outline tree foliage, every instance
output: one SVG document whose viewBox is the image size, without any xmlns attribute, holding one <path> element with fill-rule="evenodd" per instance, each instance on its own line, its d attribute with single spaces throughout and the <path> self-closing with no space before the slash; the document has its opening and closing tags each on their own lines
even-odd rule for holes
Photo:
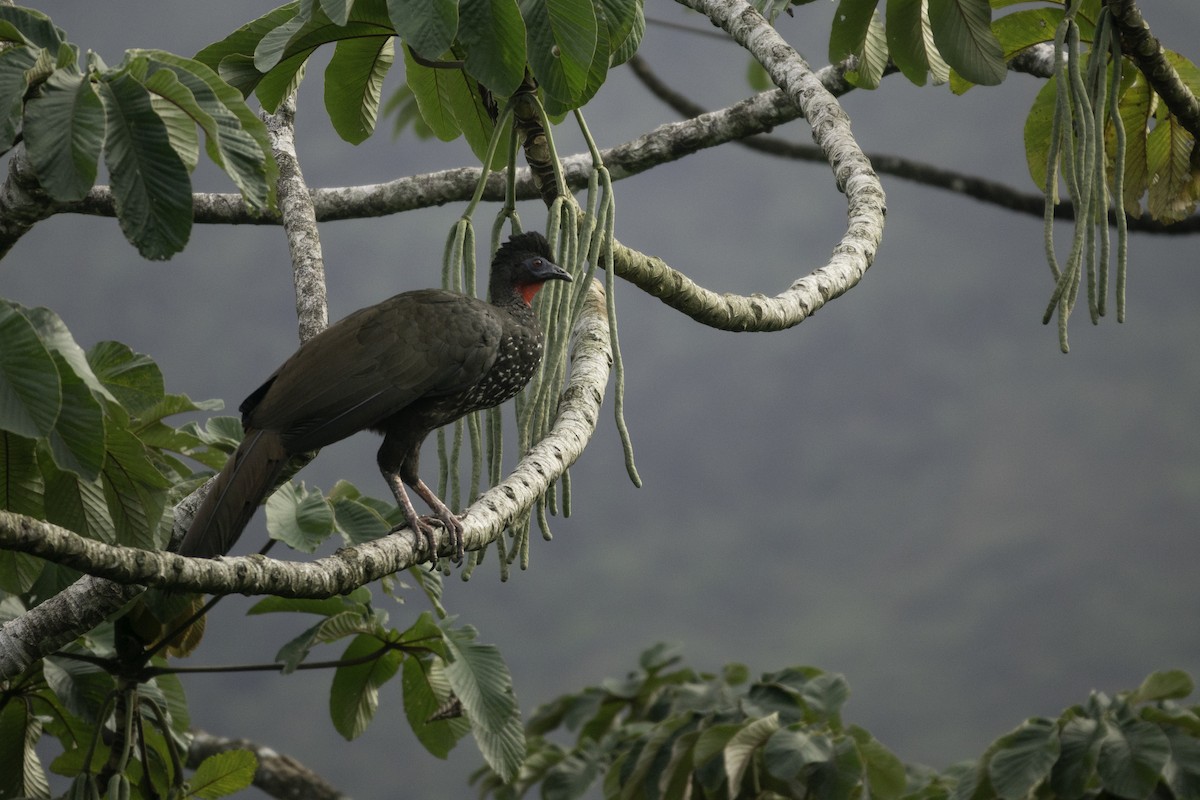
<svg viewBox="0 0 1200 800">
<path fill-rule="evenodd" d="M 661 644 L 642 653 L 636 671 L 552 701 L 535 712 L 526 726 L 531 751 L 515 784 L 483 769 L 473 777 L 485 793 L 498 798 L 520 797 L 539 789 L 543 797 L 565 800 L 582 796 L 593 786 L 602 785 L 605 797 L 633 800 L 640 798 L 804 798 L 834 800 L 868 797 L 890 800 L 1019 800 L 1023 798 L 1194 797 L 1200 772 L 1200 706 L 1181 703 L 1195 689 L 1189 676 L 1177 671 L 1153 673 L 1137 689 L 1110 696 L 1095 691 L 1084 703 L 1070 707 L 1055 719 L 1034 716 L 992 743 L 978 760 L 957 764 L 942 772 L 902 761 L 862 727 L 844 722 L 842 709 L 850 694 L 844 677 L 809 666 L 790 667 L 752 680 L 745 664 L 729 664 L 718 673 L 701 673 L 683 665 L 677 648 Z"/>
</svg>

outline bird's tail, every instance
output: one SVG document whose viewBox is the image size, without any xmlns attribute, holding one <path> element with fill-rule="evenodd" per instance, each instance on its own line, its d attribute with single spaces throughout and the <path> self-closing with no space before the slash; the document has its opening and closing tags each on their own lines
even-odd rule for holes
<svg viewBox="0 0 1200 800">
<path fill-rule="evenodd" d="M 274 487 L 287 464 L 289 456 L 278 433 L 270 431 L 250 430 L 236 451 L 217 476 L 208 494 L 200 506 L 178 549 L 181 555 L 210 558 L 226 554 L 234 545 L 260 503 Z"/>
</svg>

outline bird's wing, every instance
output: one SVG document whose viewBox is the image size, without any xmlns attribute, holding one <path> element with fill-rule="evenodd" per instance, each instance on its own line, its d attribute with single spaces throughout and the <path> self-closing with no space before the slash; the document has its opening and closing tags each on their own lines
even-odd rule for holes
<svg viewBox="0 0 1200 800">
<path fill-rule="evenodd" d="M 494 308 L 487 303 L 437 289 L 405 293 L 347 316 L 307 342 L 241 405 L 245 427 L 281 432 L 291 452 L 320 448 L 382 421 L 421 398 L 450 394 L 467 388 L 486 374 L 497 357 L 503 325 Z"/>
</svg>

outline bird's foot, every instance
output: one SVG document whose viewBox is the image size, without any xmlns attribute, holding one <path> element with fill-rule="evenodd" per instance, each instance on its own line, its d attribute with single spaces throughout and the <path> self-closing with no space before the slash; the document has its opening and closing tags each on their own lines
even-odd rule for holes
<svg viewBox="0 0 1200 800">
<path fill-rule="evenodd" d="M 435 567 L 439 558 L 434 526 L 441 528 L 449 533 L 454 554 L 453 559 L 456 564 L 461 564 L 465 554 L 464 529 L 460 521 L 451 514 L 448 518 L 440 516 L 417 516 L 392 529 L 393 534 L 407 528 L 412 529 L 415 539 L 415 544 L 418 549 L 425 549 L 428 555 L 428 561 Z"/>
<path fill-rule="evenodd" d="M 449 533 L 451 546 L 454 554 L 452 558 L 455 564 L 461 564 L 465 555 L 464 527 L 459 518 L 452 513 L 447 512 L 443 515 L 425 516 L 420 519 L 427 525 L 434 524 L 438 525 Z"/>
</svg>

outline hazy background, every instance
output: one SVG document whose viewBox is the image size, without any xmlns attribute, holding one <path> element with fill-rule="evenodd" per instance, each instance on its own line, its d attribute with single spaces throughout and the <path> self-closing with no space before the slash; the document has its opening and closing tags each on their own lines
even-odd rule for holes
<svg viewBox="0 0 1200 800">
<path fill-rule="evenodd" d="M 634 667 L 639 651 L 659 640 L 681 641 L 691 664 L 710 670 L 737 659 L 759 672 L 805 663 L 846 674 L 853 691 L 845 718 L 866 727 L 904 758 L 941 767 L 970 756 L 1031 714 L 1055 715 L 1093 690 L 1131 689 L 1151 670 L 1178 666 L 1200 676 L 1200 604 L 1195 585 L 1200 488 L 1200 359 L 1196 239 L 1145 235 L 1131 237 L 1127 324 L 1091 326 L 1083 309 L 1072 319 L 1070 356 L 1059 353 L 1054 328 L 1039 323 L 1053 285 L 1042 254 L 1041 221 L 886 177 L 889 215 L 883 247 L 861 285 L 794 330 L 773 334 L 729 334 L 705 329 L 624 283 L 617 288 L 627 375 L 626 409 L 645 489 L 626 480 L 609 405 L 593 443 L 573 472 L 575 516 L 554 522 L 554 542 L 534 541 L 531 568 L 501 585 L 492 559 L 469 584 L 448 580 L 447 605 L 505 653 L 524 709 Z M 0 265 L 0 296 L 56 309 L 83 345 L 115 338 L 157 359 L 170 391 L 224 399 L 231 411 L 296 345 L 293 299 L 286 243 L 277 228 L 197 226 L 187 251 L 166 264 L 142 261 L 111 220 L 61 215 L 37 226 Z M 845 227 L 845 205 L 826 166 L 781 161 L 727 145 L 618 183 L 617 236 L 719 291 L 775 293 L 825 260 Z M 327 721 L 328 674 L 188 677 L 194 723 L 217 734 L 248 737 L 295 756 L 355 796 L 460 796 L 479 755 L 465 740 L 447 766 L 426 755 L 406 729 L 398 684 L 385 688 L 380 715 L 360 741 L 345 744 Z M 877 93 L 856 92 L 844 99 L 862 146 L 1029 187 L 1021 141 L 1025 114 L 1040 83 L 1023 75 L 955 99 L 945 87 L 917 89 L 893 75 Z M 333 319 L 399 291 L 438 283 L 443 238 L 462 205 L 322 227 Z M 158 47 L 189 55 L 269 8 L 274 3 L 70 2 L 37 3 L 78 43 L 116 65 L 127 47 Z M 311 186 L 369 183 L 472 162 L 465 145 L 390 138 L 390 126 L 358 149 L 336 139 L 323 115 L 319 59 L 300 97 L 299 153 Z M 748 58 L 736 45 L 651 24 L 640 52 L 665 79 L 711 109 L 743 98 Z M 224 602 L 196 663 L 262 662 L 308 621 L 241 617 L 246 600 Z M 600 146 L 612 146 L 676 117 L 619 68 L 585 112 Z M 387 494 L 374 466 L 375 439 L 366 434 L 328 449 L 301 477 L 325 489 L 344 476 L 378 497 Z M 817 67 L 824 64 L 832 2 L 800 7 L 778 27 Z M 1197 56 L 1200 5 L 1158 3 L 1145 11 L 1163 43 Z M 649 1 L 647 15 L 714 31 L 706 20 L 661 0 Z M 425 606 L 416 595 L 391 613 L 399 626 Z M 809 142 L 807 126 L 796 121 L 776 133 Z M 261 542 L 262 520 L 252 523 L 242 550 Z M 541 228 L 542 210 L 527 203 L 525 225 Z M 578 152 L 578 138 L 563 132 L 559 152 Z M 199 188 L 230 191 L 227 181 L 205 178 Z"/>
</svg>

